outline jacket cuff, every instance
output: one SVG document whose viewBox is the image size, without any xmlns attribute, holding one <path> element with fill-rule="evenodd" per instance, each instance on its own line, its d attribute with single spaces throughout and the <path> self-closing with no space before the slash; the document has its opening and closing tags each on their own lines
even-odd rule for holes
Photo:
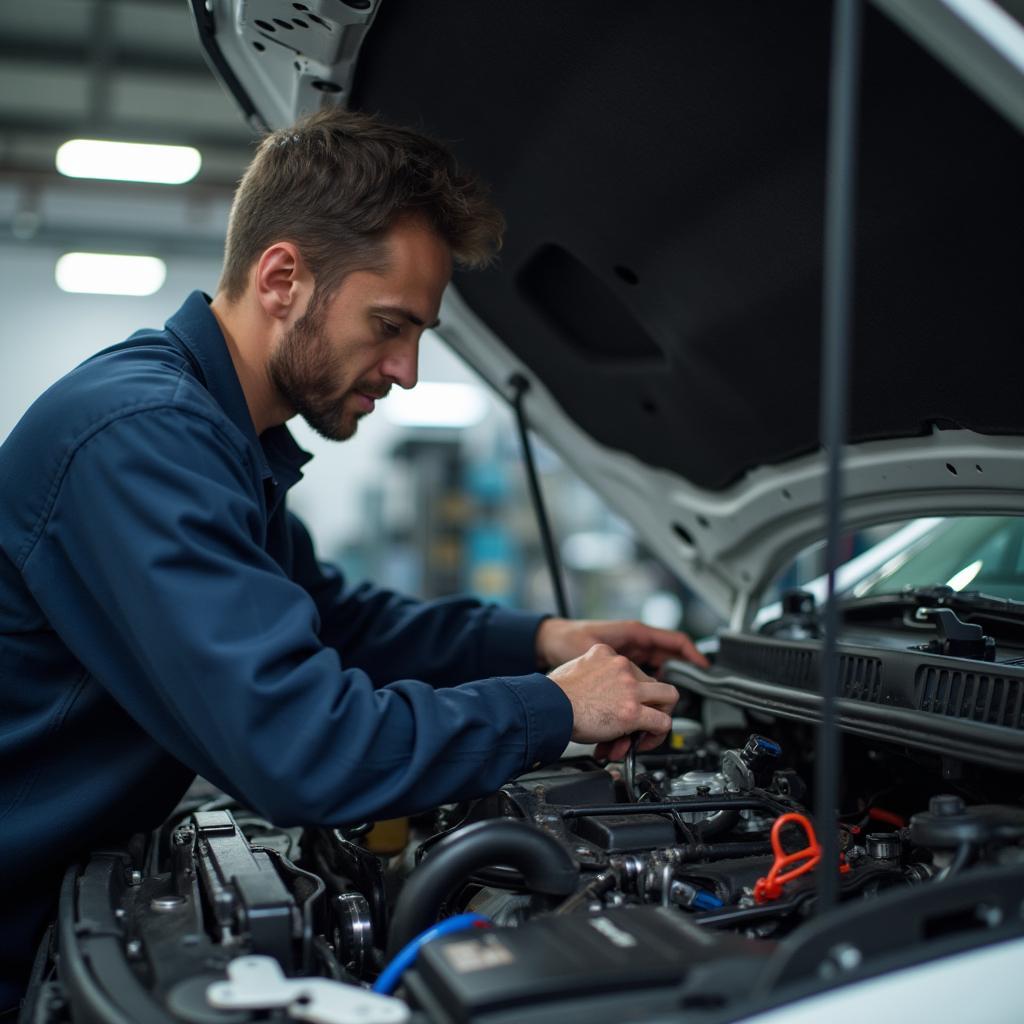
<svg viewBox="0 0 1024 1024">
<path fill-rule="evenodd" d="M 571 739 L 573 720 L 572 706 L 568 698 L 560 688 L 545 675 L 536 672 L 529 675 L 501 679 L 522 705 L 526 727 L 526 740 L 523 764 L 524 771 L 559 759 Z"/>
<path fill-rule="evenodd" d="M 483 634 L 481 676 L 497 676 L 534 674 L 537 670 L 536 634 L 541 622 L 550 615 L 508 609 L 495 605 L 490 611 Z"/>
</svg>

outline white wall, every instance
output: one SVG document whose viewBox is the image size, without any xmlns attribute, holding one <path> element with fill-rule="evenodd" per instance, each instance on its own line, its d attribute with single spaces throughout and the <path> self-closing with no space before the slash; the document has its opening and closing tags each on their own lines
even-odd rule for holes
<svg viewBox="0 0 1024 1024">
<path fill-rule="evenodd" d="M 191 289 L 214 289 L 219 273 L 219 261 L 190 259 L 169 262 L 167 281 L 160 291 L 149 297 L 78 295 L 62 292 L 54 282 L 54 266 L 61 252 L 32 246 L 0 245 L 0 439 L 6 436 L 36 396 L 50 384 L 95 351 L 120 341 L 141 327 L 161 326 Z"/>
</svg>

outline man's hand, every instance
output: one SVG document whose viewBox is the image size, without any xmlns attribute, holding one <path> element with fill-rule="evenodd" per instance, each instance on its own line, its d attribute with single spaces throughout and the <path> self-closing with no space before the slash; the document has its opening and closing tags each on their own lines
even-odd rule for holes
<svg viewBox="0 0 1024 1024">
<path fill-rule="evenodd" d="M 709 662 L 696 648 L 689 636 L 681 632 L 650 627 L 636 621 L 573 620 L 557 618 L 543 620 L 536 635 L 536 646 L 539 663 L 544 667 L 559 666 L 585 653 L 595 644 L 606 644 L 635 663 L 659 670 L 667 659 L 678 658 L 707 668 Z"/>
<path fill-rule="evenodd" d="M 629 734 L 639 730 L 648 733 L 638 746 L 639 751 L 651 749 L 661 744 L 671 727 L 671 713 L 678 699 L 678 691 L 671 685 L 654 680 L 641 671 L 628 659 L 605 644 L 595 644 L 586 653 L 556 668 L 549 676 L 564 692 L 572 704 L 573 714 L 572 739 L 578 742 L 598 744 L 597 756 L 617 759 L 625 755 L 630 741 Z"/>
</svg>

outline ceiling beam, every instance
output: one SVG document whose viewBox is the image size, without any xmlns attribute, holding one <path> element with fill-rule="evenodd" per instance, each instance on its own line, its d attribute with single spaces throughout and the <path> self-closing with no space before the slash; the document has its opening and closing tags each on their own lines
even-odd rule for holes
<svg viewBox="0 0 1024 1024">
<path fill-rule="evenodd" d="M 111 73 L 115 57 L 115 43 L 111 32 L 112 21 L 110 0 L 94 0 L 90 32 L 90 42 L 88 54 L 88 62 L 92 73 L 89 85 L 89 108 L 92 119 L 98 122 L 108 118 L 110 111 Z"/>
<path fill-rule="evenodd" d="M 220 88 L 198 49 L 194 55 L 170 54 L 165 51 L 150 52 L 143 49 L 122 47 L 111 41 L 105 59 L 109 59 L 110 66 L 120 71 L 209 81 L 212 87 Z M 36 64 L 52 67 L 88 68 L 94 61 L 94 46 L 89 43 L 76 43 L 42 40 L 35 37 L 21 37 L 5 32 L 0 39 L 0 61 L 7 65 Z"/>
<path fill-rule="evenodd" d="M 60 137 L 64 139 L 83 136 L 83 132 L 90 132 L 95 137 L 155 143 L 184 144 L 215 150 L 237 152 L 243 163 L 248 162 L 253 152 L 251 145 L 256 138 L 240 116 L 236 128 L 198 127 L 186 122 L 187 111 L 183 113 L 183 120 L 179 123 L 163 124 L 118 118 L 99 122 L 91 122 L 77 118 L 37 113 L 26 115 L 5 111 L 0 114 L 0 134 L 6 133 L 29 137 Z"/>
<path fill-rule="evenodd" d="M 91 229 L 66 228 L 41 225 L 30 237 L 14 238 L 10 223 L 4 223 L 0 232 L 0 246 L 22 246 L 55 250 L 100 252 L 154 255 L 163 258 L 190 257 L 220 260 L 223 255 L 223 240 L 185 234 L 177 235 L 166 234 L 156 231 L 145 233 L 119 230 L 102 232 Z M 210 281 L 210 287 L 216 286 L 216 281 Z"/>
<path fill-rule="evenodd" d="M 199 203 L 214 201 L 222 202 L 231 200 L 238 177 L 210 180 L 200 178 L 181 185 L 163 185 L 153 183 L 80 178 L 69 178 L 50 168 L 30 167 L 0 160 L 0 183 L 19 187 L 35 194 L 48 189 L 60 189 L 65 195 L 73 191 L 87 200 L 116 193 L 120 196 L 150 199 L 171 199 Z"/>
</svg>

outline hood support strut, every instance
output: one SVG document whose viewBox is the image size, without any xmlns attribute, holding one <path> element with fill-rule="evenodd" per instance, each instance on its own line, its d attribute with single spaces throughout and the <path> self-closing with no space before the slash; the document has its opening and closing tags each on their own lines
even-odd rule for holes
<svg viewBox="0 0 1024 1024">
<path fill-rule="evenodd" d="M 509 381 L 512 392 L 511 402 L 513 406 L 518 427 L 529 489 L 551 579 L 557 609 L 560 617 L 569 618 L 570 614 L 559 560 L 555 548 L 551 529 L 544 502 L 529 435 L 523 400 L 530 386 L 528 380 L 521 374 L 514 374 Z"/>
</svg>

